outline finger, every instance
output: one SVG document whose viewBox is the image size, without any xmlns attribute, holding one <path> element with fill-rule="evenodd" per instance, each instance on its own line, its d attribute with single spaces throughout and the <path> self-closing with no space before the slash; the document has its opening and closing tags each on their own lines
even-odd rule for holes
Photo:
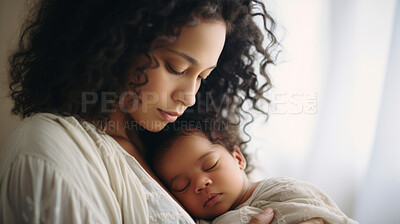
<svg viewBox="0 0 400 224">
<path fill-rule="evenodd" d="M 249 222 L 249 224 L 270 224 L 272 222 L 274 215 L 274 213 L 272 209 L 270 208 L 268 208 L 261 213 L 252 217 L 252 218 Z"/>
</svg>

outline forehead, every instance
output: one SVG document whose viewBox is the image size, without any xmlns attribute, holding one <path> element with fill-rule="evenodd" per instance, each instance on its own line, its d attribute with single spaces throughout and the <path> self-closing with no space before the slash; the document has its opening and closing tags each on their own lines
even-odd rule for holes
<svg viewBox="0 0 400 224">
<path fill-rule="evenodd" d="M 225 42 L 226 32 L 226 26 L 224 21 L 220 20 L 201 20 L 199 24 L 192 26 L 184 26 L 181 31 L 181 32 L 176 41 L 170 48 L 175 51 L 181 52 L 188 55 L 205 64 L 215 64 L 223 48 Z"/>
<path fill-rule="evenodd" d="M 198 131 L 192 131 L 194 132 L 187 133 L 177 138 L 170 147 L 167 151 L 164 157 L 170 160 L 179 159 L 179 157 L 189 158 L 192 159 L 196 159 L 209 152 L 213 149 L 213 145 L 207 137 L 202 133 Z"/>
<path fill-rule="evenodd" d="M 194 132 L 196 133 L 191 133 L 179 137 L 164 154 L 163 157 L 157 166 L 159 172 L 163 177 L 167 178 L 177 174 L 188 168 L 193 167 L 199 160 L 202 156 L 211 152 L 218 151 L 220 147 L 211 143 L 203 134 Z"/>
</svg>

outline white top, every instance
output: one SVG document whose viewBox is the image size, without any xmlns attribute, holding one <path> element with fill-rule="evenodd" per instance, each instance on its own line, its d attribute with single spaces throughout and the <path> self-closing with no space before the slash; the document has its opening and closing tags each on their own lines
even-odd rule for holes
<svg viewBox="0 0 400 224">
<path fill-rule="evenodd" d="M 277 177 L 268 179 L 260 182 L 250 198 L 235 209 L 227 212 L 213 220 L 211 224 L 224 224 L 228 223 L 233 224 L 240 223 L 247 224 L 251 217 L 267 208 L 272 208 L 275 214 L 272 224 L 298 223 L 316 217 L 320 217 L 329 223 L 336 224 L 356 224 L 357 222 L 348 218 L 326 194 L 312 184 L 283 177 Z M 204 224 L 209 222 L 202 220 L 197 223 Z"/>
<path fill-rule="evenodd" d="M 12 134 L 8 142 L 0 153 L 0 223 L 104 223 L 135 223 L 139 224 L 154 223 L 194 223 L 190 217 L 164 190 L 158 183 L 153 180 L 133 157 L 126 153 L 124 149 L 108 135 L 100 132 L 92 125 L 86 122 L 80 122 L 73 117 L 63 117 L 52 114 L 38 114 L 23 120 Z"/>
</svg>

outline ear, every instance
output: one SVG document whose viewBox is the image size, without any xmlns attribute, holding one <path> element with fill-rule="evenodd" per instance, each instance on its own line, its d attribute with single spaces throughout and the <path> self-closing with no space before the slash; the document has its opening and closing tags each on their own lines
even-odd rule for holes
<svg viewBox="0 0 400 224">
<path fill-rule="evenodd" d="M 239 147 L 235 145 L 233 147 L 232 157 L 233 156 L 235 160 L 238 164 L 241 170 L 244 170 L 246 167 L 246 160 L 242 153 L 241 152 Z"/>
</svg>

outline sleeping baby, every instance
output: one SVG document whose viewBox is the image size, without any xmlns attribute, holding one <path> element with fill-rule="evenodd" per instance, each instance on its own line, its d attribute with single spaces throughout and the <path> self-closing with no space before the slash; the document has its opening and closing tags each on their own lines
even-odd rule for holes
<svg viewBox="0 0 400 224">
<path fill-rule="evenodd" d="M 152 151 L 147 157 L 154 171 L 167 188 L 173 194 L 192 216 L 196 217 L 198 223 L 248 223 L 252 216 L 260 213 L 267 208 L 272 208 L 275 213 L 273 223 L 299 223 L 303 221 L 318 217 L 323 219 L 325 223 L 358 223 L 347 217 L 327 195 L 312 184 L 284 177 L 271 178 L 255 183 L 249 182 L 245 171 L 247 163 L 244 155 L 236 143 L 238 138 L 232 138 L 232 132 L 225 128 L 209 128 L 193 123 L 185 123 L 193 125 L 185 125 L 177 123 L 169 131 L 151 136 L 148 146 Z"/>
</svg>

